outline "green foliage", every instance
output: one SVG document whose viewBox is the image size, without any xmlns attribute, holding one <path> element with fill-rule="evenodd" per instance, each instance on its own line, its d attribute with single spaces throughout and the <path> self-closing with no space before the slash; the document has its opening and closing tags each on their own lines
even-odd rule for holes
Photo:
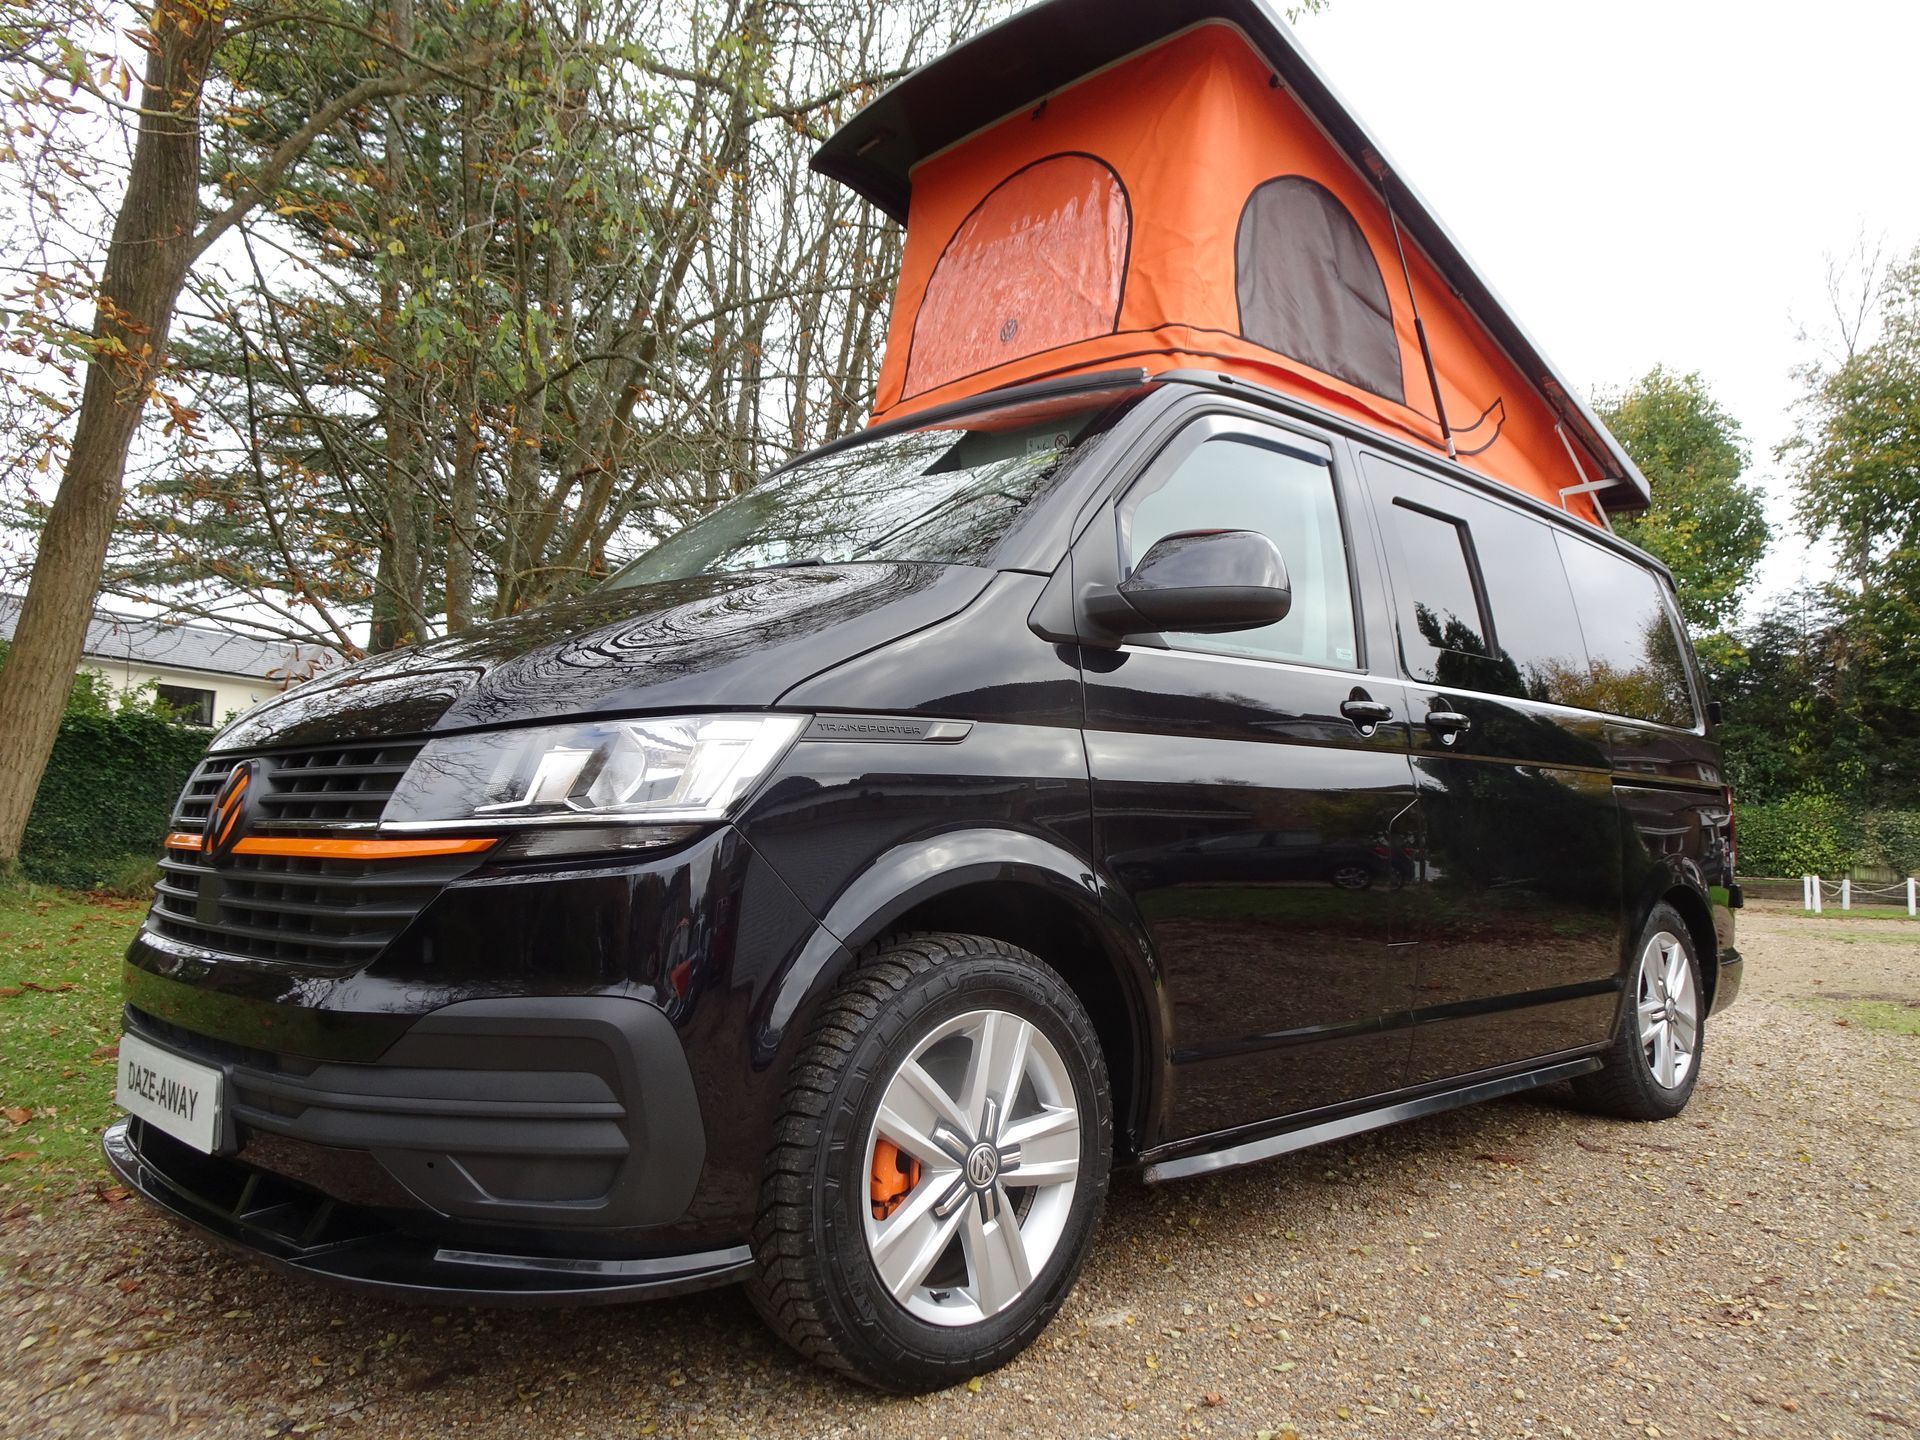
<svg viewBox="0 0 1920 1440">
<path fill-rule="evenodd" d="M 153 868 L 174 802 L 208 743 L 206 730 L 177 723 L 177 712 L 159 699 L 153 684 L 118 693 L 97 671 L 83 670 L 74 679 L 49 767 L 41 783 L 22 844 L 20 869 L 30 881 L 81 889 L 103 889 L 117 895 L 146 896 L 157 876 Z M 0 641 L 0 668 L 5 664 L 7 646 Z"/>
<path fill-rule="evenodd" d="M 1902 876 L 1920 874 L 1920 811 L 1906 810 L 1869 811 L 1859 820 L 1861 841 L 1859 858 L 1863 863 L 1892 870 Z"/>
<path fill-rule="evenodd" d="M 129 886 L 130 867 L 159 853 L 174 802 L 208 743 L 205 731 L 176 724 L 148 710 L 126 708 L 104 713 L 71 710 L 64 719 L 25 833 L 20 866 L 32 881 L 79 889 Z"/>
<path fill-rule="evenodd" d="M 1771 537 L 1759 489 L 1742 479 L 1750 456 L 1738 422 L 1713 397 L 1701 376 L 1656 368 L 1599 408 L 1603 419 L 1644 472 L 1652 485 L 1652 504 L 1645 514 L 1620 522 L 1621 534 L 1665 562 L 1675 575 L 1682 609 L 1704 657 L 1726 663 L 1738 655 L 1738 647 L 1727 636 Z"/>
<path fill-rule="evenodd" d="M 1830 367 L 1813 368 L 1804 374 L 1809 386 L 1801 430 L 1782 452 L 1798 464 L 1800 518 L 1810 535 L 1834 538 L 1857 582 L 1865 588 L 1897 571 L 1908 582 L 1920 557 L 1920 254 L 1920 249 L 1889 274 L 1882 290 L 1884 321 L 1880 339 Z"/>
<path fill-rule="evenodd" d="M 1829 794 L 1801 793 L 1768 805 L 1742 805 L 1738 811 L 1739 866 L 1743 875 L 1788 877 L 1809 874 L 1840 875 L 1852 868 L 1858 848 L 1858 826 L 1845 804 Z"/>
<path fill-rule="evenodd" d="M 154 683 L 119 692 L 98 671 L 82 670 L 74 677 L 52 758 L 37 794 L 22 845 L 20 868 L 29 880 L 72 888 L 102 890 L 114 895 L 145 898 L 158 877 L 155 862 L 175 800 L 208 743 L 206 730 L 178 723 L 178 711 L 159 698 Z M 4 667 L 7 646 L 0 640 L 0 667 Z"/>
<path fill-rule="evenodd" d="M 1807 369 L 1800 430 L 1780 455 L 1797 468 L 1799 517 L 1809 539 L 1830 541 L 1841 555 L 1849 584 L 1828 586 L 1820 598 L 1825 614 L 1815 678 L 1820 687 L 1810 707 L 1827 712 L 1815 728 L 1796 721 L 1798 747 L 1826 752 L 1828 781 L 1862 805 L 1920 805 L 1920 604 L 1920 254 L 1890 272 L 1881 290 L 1883 323 L 1876 343 L 1853 347 L 1843 361 Z"/>
</svg>

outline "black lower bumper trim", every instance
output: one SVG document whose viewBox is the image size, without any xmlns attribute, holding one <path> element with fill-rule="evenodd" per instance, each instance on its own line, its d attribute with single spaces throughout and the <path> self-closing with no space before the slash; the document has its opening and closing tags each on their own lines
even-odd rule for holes
<svg viewBox="0 0 1920 1440">
<path fill-rule="evenodd" d="M 753 1261 L 747 1246 L 677 1256 L 622 1259 L 508 1254 L 444 1247 L 429 1238 L 397 1228 L 376 1211 L 346 1205 L 283 1178 L 193 1151 L 133 1120 L 122 1119 L 109 1126 L 101 1143 L 107 1162 L 122 1183 L 167 1214 L 240 1251 L 290 1271 L 388 1297 L 431 1303 L 529 1307 L 616 1303 L 692 1292 L 740 1280 Z"/>
</svg>

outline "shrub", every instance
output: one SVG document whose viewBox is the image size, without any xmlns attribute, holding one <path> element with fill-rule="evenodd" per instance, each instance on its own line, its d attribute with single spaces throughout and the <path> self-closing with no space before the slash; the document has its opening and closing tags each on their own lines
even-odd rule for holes
<svg viewBox="0 0 1920 1440">
<path fill-rule="evenodd" d="M 153 857 L 160 851 L 173 805 L 208 742 L 207 731 L 175 724 L 150 711 L 132 708 L 103 711 L 75 709 L 64 718 L 23 839 L 20 867 L 32 881 L 79 889 L 128 884 L 129 857 Z"/>
<path fill-rule="evenodd" d="M 1904 876 L 1920 873 L 1920 811 L 1887 811 L 1871 811 L 1861 817 L 1861 862 L 1884 867 Z"/>
<path fill-rule="evenodd" d="M 1808 874 L 1841 875 L 1853 867 L 1859 850 L 1857 821 L 1844 804 L 1833 796 L 1817 793 L 1802 793 L 1771 804 L 1740 806 L 1738 813 L 1739 863 L 1742 875 L 1791 877 Z"/>
</svg>

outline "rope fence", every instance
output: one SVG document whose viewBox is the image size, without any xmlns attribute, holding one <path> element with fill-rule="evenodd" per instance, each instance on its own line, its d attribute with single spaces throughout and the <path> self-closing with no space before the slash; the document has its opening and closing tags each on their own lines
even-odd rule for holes
<svg viewBox="0 0 1920 1440">
<path fill-rule="evenodd" d="M 1891 904 L 1904 904 L 1909 918 L 1920 916 L 1920 882 L 1912 877 L 1887 887 L 1873 887 L 1857 884 L 1848 876 L 1834 883 L 1816 875 L 1802 876 L 1803 891 L 1803 909 L 1814 914 L 1824 914 L 1824 902 L 1829 898 L 1838 898 L 1841 911 L 1852 911 L 1856 897 L 1879 898 Z"/>
</svg>

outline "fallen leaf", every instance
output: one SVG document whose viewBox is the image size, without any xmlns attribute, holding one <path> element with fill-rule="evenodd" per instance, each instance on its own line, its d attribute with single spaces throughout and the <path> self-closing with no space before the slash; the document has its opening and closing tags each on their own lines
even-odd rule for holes
<svg viewBox="0 0 1920 1440">
<path fill-rule="evenodd" d="M 1219 1407 L 1223 1402 L 1222 1398 L 1218 1393 L 1208 1392 L 1203 1395 L 1202 1399 L 1202 1403 L 1209 1407 Z"/>
<path fill-rule="evenodd" d="M 977 1394 L 981 1392 L 983 1387 L 983 1382 L 982 1377 L 976 1376 L 969 1379 L 966 1384 L 967 1390 L 971 1393 Z"/>
<path fill-rule="evenodd" d="M 4 1115 L 5 1119 L 16 1127 L 24 1125 L 32 1119 L 32 1110 L 21 1107 L 7 1107 L 0 1111 L 0 1115 Z"/>
</svg>

